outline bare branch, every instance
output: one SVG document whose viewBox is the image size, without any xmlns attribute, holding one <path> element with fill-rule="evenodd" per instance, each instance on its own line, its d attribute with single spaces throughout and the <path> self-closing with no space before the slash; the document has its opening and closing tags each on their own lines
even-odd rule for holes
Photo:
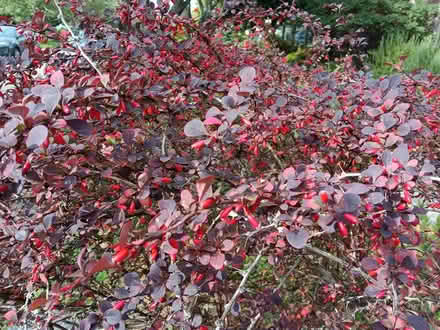
<svg viewBox="0 0 440 330">
<path fill-rule="evenodd" d="M 233 305 L 240 294 L 244 291 L 244 287 L 247 281 L 249 276 L 258 263 L 263 254 L 266 250 L 268 248 L 263 248 L 259 253 L 254 261 L 249 267 L 247 271 L 242 274 L 243 278 L 239 286 L 232 297 L 229 302 L 225 305 L 223 314 L 222 314 L 221 318 L 216 321 L 216 330 L 220 330 L 224 328 L 224 325 L 225 319 L 229 313 Z"/>
<path fill-rule="evenodd" d="M 81 54 L 93 68 L 98 74 L 104 87 L 107 88 L 107 80 L 108 80 L 99 69 L 97 66 L 85 52 L 80 45 L 78 41 L 78 37 L 74 34 L 71 27 L 70 27 L 65 19 L 64 15 L 60 6 L 58 2 L 58 0 L 53 0 L 56 7 L 57 7 L 59 14 L 59 16 L 63 24 L 70 33 L 74 41 L 75 46 L 78 48 Z"/>
</svg>

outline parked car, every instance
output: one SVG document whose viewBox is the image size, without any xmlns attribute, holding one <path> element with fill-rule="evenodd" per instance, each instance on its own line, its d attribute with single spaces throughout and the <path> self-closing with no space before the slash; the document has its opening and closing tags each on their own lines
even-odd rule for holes
<svg viewBox="0 0 440 330">
<path fill-rule="evenodd" d="M 25 38 L 19 35 L 15 26 L 9 25 L 0 25 L 0 56 L 12 56 L 14 57 L 20 54 L 22 50 L 22 44 Z"/>
</svg>

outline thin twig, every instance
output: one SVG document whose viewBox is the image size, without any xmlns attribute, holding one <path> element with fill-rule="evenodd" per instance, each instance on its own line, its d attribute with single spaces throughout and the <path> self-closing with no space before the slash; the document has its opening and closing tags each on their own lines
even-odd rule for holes
<svg viewBox="0 0 440 330">
<path fill-rule="evenodd" d="M 74 41 L 75 46 L 77 47 L 81 54 L 86 60 L 93 68 L 98 74 L 100 77 L 101 81 L 105 88 L 107 88 L 107 80 L 97 66 L 85 52 L 80 45 L 78 41 L 78 37 L 75 35 L 65 19 L 64 15 L 60 6 L 58 3 L 58 0 L 54 0 L 54 3 L 57 8 L 59 13 L 59 17 L 61 20 L 63 24 L 70 33 Z"/>
<path fill-rule="evenodd" d="M 244 291 L 244 287 L 247 281 L 249 276 L 258 263 L 263 254 L 266 250 L 268 248 L 265 248 L 260 251 L 258 255 L 254 261 L 249 267 L 247 271 L 242 274 L 243 278 L 239 286 L 230 300 L 225 306 L 221 318 L 216 321 L 216 330 L 220 330 L 224 328 L 224 325 L 225 319 L 229 313 L 236 300 L 240 294 Z"/>
<path fill-rule="evenodd" d="M 124 179 L 114 176 L 105 176 L 106 179 L 111 179 L 118 182 L 122 183 L 132 188 L 136 189 L 138 188 L 136 184 Z M 97 174 L 102 174 L 101 172 L 93 170 L 88 170 L 92 173 Z"/>
<path fill-rule="evenodd" d="M 250 325 L 248 326 L 247 330 L 252 330 L 260 318 L 261 317 L 261 313 L 258 313 L 251 321 Z"/>
<path fill-rule="evenodd" d="M 316 254 L 320 255 L 338 263 L 345 267 L 351 267 L 351 265 L 347 262 L 329 253 L 318 248 L 314 247 L 309 244 L 308 243 L 305 247 L 305 248 Z M 366 273 L 361 269 L 356 267 L 352 267 L 351 270 L 360 274 L 367 280 L 377 286 L 381 286 L 381 285 L 369 275 Z"/>
<path fill-rule="evenodd" d="M 282 170 L 283 168 L 284 167 L 282 162 L 278 156 L 275 151 L 270 144 L 269 142 L 267 145 L 268 149 L 272 152 L 272 154 L 277 162 L 277 163 Z"/>
<path fill-rule="evenodd" d="M 286 274 L 284 275 L 279 284 L 273 291 L 273 293 L 276 293 L 284 284 L 287 280 L 290 275 L 297 267 L 301 259 L 298 257 L 295 262 L 294 264 Z"/>
</svg>

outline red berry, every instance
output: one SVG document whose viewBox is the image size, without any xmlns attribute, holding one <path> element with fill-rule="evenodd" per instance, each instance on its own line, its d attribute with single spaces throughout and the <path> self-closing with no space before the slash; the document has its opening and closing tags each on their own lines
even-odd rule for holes
<svg viewBox="0 0 440 330">
<path fill-rule="evenodd" d="M 215 198 L 211 198 L 213 197 L 209 198 L 205 200 L 201 203 L 201 208 L 203 209 L 207 209 L 211 208 L 215 205 L 216 201 Z"/>
<path fill-rule="evenodd" d="M 358 223 L 358 218 L 355 216 L 349 213 L 345 213 L 344 215 L 344 219 L 348 221 L 349 223 L 353 224 L 353 225 Z"/>
<path fill-rule="evenodd" d="M 348 236 L 348 232 L 347 228 L 344 223 L 340 221 L 340 222 L 337 223 L 338 228 L 340 233 L 342 237 L 346 237 Z"/>
<path fill-rule="evenodd" d="M 113 305 L 113 306 L 114 309 L 118 310 L 122 310 L 123 306 L 124 308 L 125 302 L 126 301 L 121 300 L 117 302 Z"/>
<path fill-rule="evenodd" d="M 322 202 L 322 203 L 327 204 L 329 199 L 329 197 L 328 192 L 323 190 L 324 191 L 320 191 L 319 195 Z"/>
</svg>

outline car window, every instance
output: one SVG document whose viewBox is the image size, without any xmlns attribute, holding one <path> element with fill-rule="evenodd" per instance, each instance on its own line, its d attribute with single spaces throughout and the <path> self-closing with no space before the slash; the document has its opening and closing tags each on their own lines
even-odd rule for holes
<svg viewBox="0 0 440 330">
<path fill-rule="evenodd" d="M 1 37 L 12 38 L 16 38 L 17 36 L 17 32 L 15 27 L 5 26 L 0 26 L 0 39 Z"/>
</svg>

